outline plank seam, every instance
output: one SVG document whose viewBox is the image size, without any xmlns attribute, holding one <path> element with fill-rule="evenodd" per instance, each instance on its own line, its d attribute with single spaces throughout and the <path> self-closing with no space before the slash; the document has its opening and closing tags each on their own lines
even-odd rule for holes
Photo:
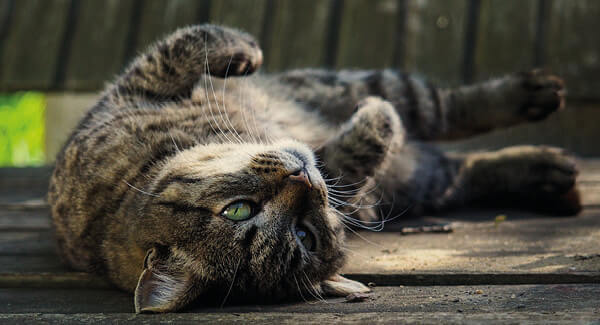
<svg viewBox="0 0 600 325">
<path fill-rule="evenodd" d="M 329 68 L 333 68 L 336 64 L 338 51 L 341 23 L 342 12 L 344 7 L 343 0 L 332 0 L 331 5 L 328 22 L 330 22 L 325 40 L 325 44 L 324 48 L 326 52 L 325 55 L 325 65 Z"/>
<path fill-rule="evenodd" d="M 534 67 L 539 67 L 545 65 L 545 44 L 547 28 L 549 8 L 548 4 L 548 0 L 538 0 L 537 4 L 538 8 L 536 20 L 536 27 L 534 43 L 534 52 L 533 63 Z"/>
<path fill-rule="evenodd" d="M 462 69 L 463 73 L 463 83 L 472 83 L 475 72 L 474 64 L 478 30 L 479 28 L 479 19 L 481 4 L 481 0 L 470 0 L 467 7 L 465 36 L 463 54 L 463 65 Z"/>
<path fill-rule="evenodd" d="M 64 85 L 67 69 L 67 65 L 70 60 L 70 57 L 73 41 L 78 23 L 78 14 L 80 10 L 80 0 L 71 0 L 68 11 L 66 21 L 67 19 L 64 35 L 59 49 L 54 78 L 51 84 L 51 89 L 58 91 L 65 88 Z"/>
</svg>

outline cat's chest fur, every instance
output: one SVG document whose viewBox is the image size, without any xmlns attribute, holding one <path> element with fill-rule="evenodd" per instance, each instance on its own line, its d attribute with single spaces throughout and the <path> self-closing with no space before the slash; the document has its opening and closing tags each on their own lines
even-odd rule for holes
<svg viewBox="0 0 600 325">
<path fill-rule="evenodd" d="M 202 114 L 212 132 L 222 139 L 234 142 L 240 140 L 262 143 L 267 143 L 278 139 L 289 138 L 297 140 L 307 144 L 314 149 L 319 147 L 334 134 L 334 128 L 315 111 L 291 99 L 286 98 L 286 93 L 291 89 L 283 89 L 281 85 L 274 84 L 268 78 L 259 76 L 244 78 L 231 78 L 225 79 L 209 77 L 202 77 L 196 85 L 191 96 L 192 101 L 191 110 Z"/>
</svg>

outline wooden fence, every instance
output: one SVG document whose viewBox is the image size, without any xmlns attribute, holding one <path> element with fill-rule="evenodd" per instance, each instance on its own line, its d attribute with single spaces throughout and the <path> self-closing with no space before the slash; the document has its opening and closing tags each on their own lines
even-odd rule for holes
<svg viewBox="0 0 600 325">
<path fill-rule="evenodd" d="M 569 97 L 585 100 L 600 99 L 600 38 L 599 33 L 600 1 L 594 0 L 38 0 L 0 0 L 0 91 L 30 90 L 57 91 L 95 91 L 122 69 L 131 58 L 155 39 L 181 26 L 211 21 L 239 27 L 257 36 L 265 52 L 265 70 L 274 71 L 297 67 L 368 68 L 391 67 L 421 73 L 441 83 L 449 85 L 474 81 L 516 70 L 545 67 L 562 75 L 569 81 Z"/>
</svg>

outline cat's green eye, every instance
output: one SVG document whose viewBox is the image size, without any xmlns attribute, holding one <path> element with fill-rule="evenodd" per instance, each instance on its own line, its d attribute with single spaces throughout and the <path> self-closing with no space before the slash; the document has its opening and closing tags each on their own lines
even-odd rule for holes
<svg viewBox="0 0 600 325">
<path fill-rule="evenodd" d="M 236 221 L 240 221 L 245 220 L 253 216 L 253 206 L 250 202 L 246 201 L 238 201 L 231 204 L 225 208 L 221 214 L 225 217 L 231 220 Z"/>
</svg>

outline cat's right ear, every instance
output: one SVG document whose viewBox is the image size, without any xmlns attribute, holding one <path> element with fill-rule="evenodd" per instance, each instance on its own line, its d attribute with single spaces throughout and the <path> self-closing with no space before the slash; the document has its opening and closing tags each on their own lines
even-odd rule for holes
<svg viewBox="0 0 600 325">
<path fill-rule="evenodd" d="M 192 275 L 179 267 L 183 264 L 175 258 L 168 248 L 162 249 L 152 248 L 147 253 L 144 263 L 144 269 L 140 276 L 135 292 L 135 296 L 134 300 L 136 313 L 158 313 L 171 312 L 180 309 L 196 298 L 199 294 L 201 290 L 196 287 Z"/>
</svg>

